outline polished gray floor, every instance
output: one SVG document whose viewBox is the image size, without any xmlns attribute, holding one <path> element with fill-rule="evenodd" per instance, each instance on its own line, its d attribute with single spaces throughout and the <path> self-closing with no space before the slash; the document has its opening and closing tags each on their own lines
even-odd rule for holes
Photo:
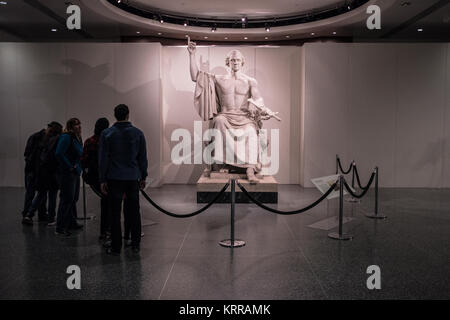
<svg viewBox="0 0 450 320">
<path fill-rule="evenodd" d="M 120 257 L 109 256 L 104 253 L 98 241 L 99 220 L 87 221 L 85 230 L 68 239 L 56 238 L 53 229 L 37 223 L 31 227 L 22 225 L 19 220 L 24 190 L 20 188 L 0 188 L 0 199 L 0 299 L 221 299 L 421 299 L 450 299 L 450 190 L 412 189 L 380 189 L 380 212 L 388 215 L 388 220 L 378 221 L 365 218 L 363 212 L 373 210 L 373 191 L 359 204 L 345 203 L 345 216 L 352 220 L 344 224 L 344 231 L 354 234 L 353 241 L 341 242 L 328 238 L 326 234 L 337 229 L 326 230 L 314 227 L 314 223 L 333 220 L 337 213 L 337 201 L 324 202 L 302 215 L 282 216 L 265 212 L 254 205 L 238 204 L 236 212 L 236 237 L 246 241 L 246 247 L 231 249 L 220 247 L 217 242 L 230 236 L 230 206 L 225 204 L 215 205 L 198 216 L 186 219 L 171 218 L 157 211 L 141 198 L 143 219 L 158 222 L 145 228 L 141 251 L 138 256 L 125 247 Z M 195 186 L 168 185 L 158 189 L 149 189 L 148 194 L 159 204 L 169 210 L 180 213 L 197 210 Z M 320 194 L 314 189 L 304 189 L 298 186 L 280 186 L 278 209 L 293 210 L 313 202 Z M 66 267 L 77 264 L 81 269 L 81 290 L 68 290 L 66 286 Z M 371 265 L 378 265 L 381 270 L 381 290 L 369 290 L 366 285 L 367 269 Z M 95 195 L 87 192 L 88 214 L 99 216 L 99 205 Z"/>
</svg>

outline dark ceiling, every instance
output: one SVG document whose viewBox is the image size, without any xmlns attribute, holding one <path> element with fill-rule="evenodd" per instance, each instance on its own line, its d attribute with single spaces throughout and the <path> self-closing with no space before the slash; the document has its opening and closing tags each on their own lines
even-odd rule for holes
<svg viewBox="0 0 450 320">
<path fill-rule="evenodd" d="M 176 44 L 185 43 L 185 32 L 173 31 L 163 33 L 150 26 L 143 27 L 142 23 L 135 23 L 131 20 L 111 18 L 94 10 L 83 1 L 79 0 L 66 1 L 62 0 L 6 0 L 0 2 L 0 41 L 29 42 L 102 42 L 158 41 L 164 44 Z M 312 32 L 292 34 L 289 38 L 282 33 L 265 41 L 260 37 L 249 37 L 245 39 L 237 36 L 224 38 L 222 33 L 222 38 L 209 37 L 209 41 L 197 33 L 198 39 L 208 43 L 254 43 L 301 44 L 308 41 L 316 41 L 327 40 L 353 42 L 448 42 L 450 38 L 450 0 L 392 0 L 392 4 L 382 11 L 382 30 L 369 31 L 364 24 L 350 21 L 341 25 L 336 29 L 327 29 L 324 23 L 316 29 L 311 25 Z M 71 4 L 75 4 L 80 6 L 82 14 L 82 30 L 69 31 L 66 27 L 66 7 Z M 210 31 L 205 29 L 205 34 Z"/>
</svg>

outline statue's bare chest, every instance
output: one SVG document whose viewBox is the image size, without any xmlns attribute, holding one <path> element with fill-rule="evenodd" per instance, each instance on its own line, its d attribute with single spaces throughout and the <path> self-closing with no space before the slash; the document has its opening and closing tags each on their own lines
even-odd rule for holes
<svg viewBox="0 0 450 320">
<path fill-rule="evenodd" d="M 217 85 L 219 88 L 221 93 L 227 95 L 232 94 L 236 94 L 243 95 L 247 94 L 250 88 L 248 81 L 241 79 L 227 78 L 223 78 L 221 79 L 217 79 Z"/>
</svg>

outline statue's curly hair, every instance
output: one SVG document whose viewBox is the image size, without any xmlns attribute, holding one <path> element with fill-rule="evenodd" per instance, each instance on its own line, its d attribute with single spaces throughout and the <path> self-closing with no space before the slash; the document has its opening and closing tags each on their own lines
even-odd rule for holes
<svg viewBox="0 0 450 320">
<path fill-rule="evenodd" d="M 230 62 L 231 56 L 238 53 L 242 58 L 242 66 L 244 66 L 245 62 L 245 58 L 243 54 L 238 50 L 231 50 L 227 55 L 225 61 L 226 66 L 229 67 L 230 67 Z"/>
</svg>

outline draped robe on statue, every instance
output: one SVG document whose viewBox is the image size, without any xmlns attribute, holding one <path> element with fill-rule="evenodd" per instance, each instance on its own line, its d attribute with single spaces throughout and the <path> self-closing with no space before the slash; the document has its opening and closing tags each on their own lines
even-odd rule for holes
<svg viewBox="0 0 450 320">
<path fill-rule="evenodd" d="M 214 143 L 213 163 L 230 165 L 243 168 L 252 168 L 259 172 L 261 169 L 259 150 L 258 127 L 257 121 L 250 116 L 247 105 L 240 108 L 222 106 L 220 98 L 216 89 L 217 81 L 215 75 L 199 71 L 196 81 L 196 86 L 194 100 L 195 107 L 199 115 L 203 121 L 212 120 L 213 127 L 221 132 L 221 140 L 215 139 L 210 143 Z"/>
</svg>

